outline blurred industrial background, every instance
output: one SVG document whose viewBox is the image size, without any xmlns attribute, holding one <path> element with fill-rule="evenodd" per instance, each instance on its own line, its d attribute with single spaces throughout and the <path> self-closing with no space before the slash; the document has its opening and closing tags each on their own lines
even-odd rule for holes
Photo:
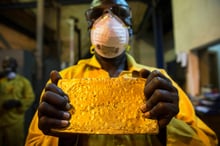
<svg viewBox="0 0 220 146">
<path fill-rule="evenodd" d="M 142 64 L 165 68 L 170 75 L 190 96 L 198 112 L 219 135 L 220 129 L 215 123 L 220 122 L 219 118 L 220 108 L 219 100 L 220 78 L 220 0 L 215 0 L 128 0 L 132 10 L 133 20 L 133 28 L 134 34 L 131 43 L 131 48 L 130 53 L 134 56 L 136 60 Z M 35 104 L 30 111 L 30 115 L 36 108 L 40 92 L 42 88 L 48 79 L 50 71 L 54 69 L 59 70 L 75 63 L 80 59 L 90 57 L 89 51 L 90 43 L 85 15 L 85 11 L 89 8 L 90 0 L 0 0 L 0 61 L 4 56 L 9 55 L 14 57 L 18 60 L 19 66 L 19 73 L 23 74 L 31 81 L 37 97 Z M 209 105 L 202 105 L 204 99 L 209 101 Z M 211 110 L 210 106 L 217 106 Z"/>
</svg>

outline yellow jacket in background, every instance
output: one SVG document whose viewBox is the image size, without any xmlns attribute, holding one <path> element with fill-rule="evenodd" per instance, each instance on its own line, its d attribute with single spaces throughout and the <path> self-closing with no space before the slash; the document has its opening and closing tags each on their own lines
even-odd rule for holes
<svg viewBox="0 0 220 146">
<path fill-rule="evenodd" d="M 10 80 L 9 80 L 5 77 L 0 80 L 0 124 L 0 128 L 5 126 L 15 124 L 19 121 L 24 121 L 24 115 L 26 111 L 32 104 L 35 98 L 35 96 L 32 87 L 30 83 L 26 78 L 22 76 L 17 74 L 15 78 Z M 2 104 L 6 101 L 11 99 L 15 99 L 20 101 L 22 106 L 18 108 L 15 108 L 10 110 L 6 110 L 2 108 Z"/>
</svg>

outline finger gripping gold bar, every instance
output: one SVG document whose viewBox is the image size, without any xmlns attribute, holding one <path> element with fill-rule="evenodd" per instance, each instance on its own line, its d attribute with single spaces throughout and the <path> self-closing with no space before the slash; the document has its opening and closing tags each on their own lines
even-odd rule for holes
<svg viewBox="0 0 220 146">
<path fill-rule="evenodd" d="M 56 132 L 73 133 L 102 134 L 142 134 L 146 133 L 150 134 L 154 134 L 158 133 L 158 124 L 156 120 L 148 119 L 144 118 L 142 113 L 139 107 L 146 102 L 143 91 L 144 85 L 146 80 L 142 78 L 83 78 L 81 79 L 63 79 L 59 81 L 58 86 L 63 89 L 64 92 L 68 94 L 70 101 L 74 108 L 69 111 L 72 115 L 70 121 L 71 125 L 64 129 L 54 129 Z"/>
</svg>

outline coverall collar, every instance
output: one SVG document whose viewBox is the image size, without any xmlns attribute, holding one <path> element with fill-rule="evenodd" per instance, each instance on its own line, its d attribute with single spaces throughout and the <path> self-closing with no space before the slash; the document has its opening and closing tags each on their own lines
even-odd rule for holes
<svg viewBox="0 0 220 146">
<path fill-rule="evenodd" d="M 128 67 L 128 71 L 141 71 L 139 70 L 143 68 L 138 67 L 138 65 L 135 60 L 130 54 L 126 53 Z M 89 60 L 87 64 L 90 66 L 101 69 L 102 68 L 100 64 L 96 58 L 95 55 L 93 55 L 90 60 Z"/>
</svg>

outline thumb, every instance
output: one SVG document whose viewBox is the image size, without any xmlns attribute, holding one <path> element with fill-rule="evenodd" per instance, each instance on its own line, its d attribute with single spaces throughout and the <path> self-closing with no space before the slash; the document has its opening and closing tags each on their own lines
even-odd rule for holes
<svg viewBox="0 0 220 146">
<path fill-rule="evenodd" d="M 59 71 L 54 70 L 52 72 L 51 70 L 50 76 L 52 83 L 56 84 L 57 86 L 58 81 L 62 78 L 58 72 Z"/>
<path fill-rule="evenodd" d="M 140 74 L 141 77 L 147 79 L 151 72 L 149 70 L 145 69 L 141 69 Z"/>
</svg>

